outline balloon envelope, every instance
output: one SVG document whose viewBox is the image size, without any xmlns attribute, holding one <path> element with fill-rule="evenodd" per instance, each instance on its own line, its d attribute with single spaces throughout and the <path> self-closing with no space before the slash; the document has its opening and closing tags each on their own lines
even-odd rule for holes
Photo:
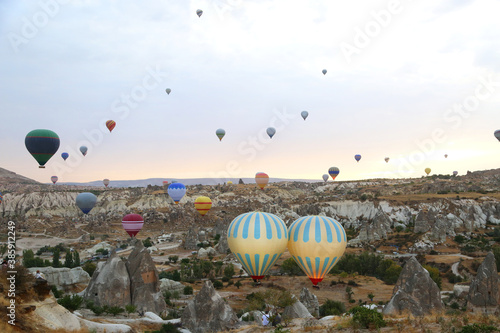
<svg viewBox="0 0 500 333">
<path fill-rule="evenodd" d="M 165 180 L 165 181 L 162 182 L 163 186 L 169 185 L 168 184 L 169 182 Z"/>
<path fill-rule="evenodd" d="M 61 155 L 64 160 L 66 160 L 69 156 L 69 154 L 67 152 L 63 152 Z"/>
<path fill-rule="evenodd" d="M 60 145 L 60 140 L 57 134 L 51 130 L 43 129 L 37 129 L 28 133 L 25 138 L 25 145 L 27 149 L 39 164 L 39 168 L 45 168 L 45 165 L 48 161 L 57 151 Z"/>
<path fill-rule="evenodd" d="M 97 201 L 97 197 L 93 194 L 89 192 L 84 192 L 79 194 L 78 194 L 76 198 L 76 205 L 81 209 L 84 214 L 88 214 L 92 209 L 95 205 Z"/>
<path fill-rule="evenodd" d="M 498 140 L 499 142 L 500 140 L 500 130 L 496 130 L 494 133 L 494 135 Z"/>
<path fill-rule="evenodd" d="M 331 176 L 334 181 L 336 177 L 337 177 L 339 173 L 339 169 L 336 167 L 331 167 L 328 171 L 329 175 Z"/>
<path fill-rule="evenodd" d="M 203 216 L 211 209 L 212 203 L 211 199 L 209 197 L 203 196 L 201 196 L 197 198 L 194 203 L 196 210 Z"/>
<path fill-rule="evenodd" d="M 112 131 L 115 127 L 116 126 L 116 122 L 112 120 L 108 120 L 107 122 L 106 120 L 106 126 L 111 133 Z"/>
<path fill-rule="evenodd" d="M 239 215 L 235 218 L 228 227 L 227 236 L 228 245 L 231 250 L 247 272 L 254 280 L 262 279 L 270 268 L 274 265 L 286 248 L 288 241 L 288 235 L 285 223 L 277 216 L 273 214 L 262 212 L 250 212 Z"/>
<path fill-rule="evenodd" d="M 306 216 L 298 219 L 290 225 L 288 236 L 288 248 L 290 253 L 297 263 L 310 279 L 314 285 L 323 280 L 324 277 L 338 261 L 342 256 L 345 250 L 347 244 L 347 240 L 345 231 L 341 224 L 332 218 L 324 216 Z"/>
<path fill-rule="evenodd" d="M 260 172 L 258 172 L 255 176 L 255 180 L 258 186 L 263 190 L 266 185 L 267 185 L 269 181 L 269 177 L 266 173 Z"/>
<path fill-rule="evenodd" d="M 0 193 L 0 205 L 3 201 L 3 196 L 1 192 Z"/>
<path fill-rule="evenodd" d="M 271 138 L 275 135 L 276 131 L 277 130 L 273 127 L 268 127 L 266 131 L 270 138 Z"/>
<path fill-rule="evenodd" d="M 57 176 L 53 176 L 52 175 L 51 180 L 53 183 L 54 184 L 58 181 L 58 177 Z"/>
<path fill-rule="evenodd" d="M 429 168 L 427 168 L 424 170 L 427 175 L 429 175 L 431 171 L 431 169 Z"/>
<path fill-rule="evenodd" d="M 170 88 L 167 88 L 166 91 L 167 94 L 170 94 L 171 90 Z"/>
<path fill-rule="evenodd" d="M 387 164 L 390 159 L 389 157 L 385 157 L 385 159 L 384 159 Z"/>
<path fill-rule="evenodd" d="M 80 150 L 84 157 L 85 156 L 86 156 L 88 148 L 86 146 L 82 146 L 81 145 Z"/>
<path fill-rule="evenodd" d="M 447 158 L 448 156 L 448 154 L 445 154 L 444 157 Z"/>
<path fill-rule="evenodd" d="M 329 177 L 329 175 L 327 174 L 323 174 L 322 179 L 323 177 L 324 182 L 328 182 L 327 181 Z"/>
<path fill-rule="evenodd" d="M 231 181 L 229 181 L 228 180 L 227 185 L 231 185 L 234 183 Z"/>
<path fill-rule="evenodd" d="M 216 132 L 216 134 L 220 141 L 222 140 L 222 139 L 225 135 L 225 130 L 223 129 L 217 129 Z"/>
<path fill-rule="evenodd" d="M 354 157 L 357 162 L 359 162 L 360 158 L 361 160 L 361 155 L 360 154 L 356 154 Z"/>
<path fill-rule="evenodd" d="M 136 236 L 138 232 L 142 229 L 144 222 L 144 220 L 142 216 L 138 214 L 126 214 L 122 219 L 122 225 L 126 232 L 132 237 Z"/>
<path fill-rule="evenodd" d="M 322 72 L 325 76 L 327 72 L 327 70 L 325 69 L 323 69 Z"/>
<path fill-rule="evenodd" d="M 199 8 L 196 12 L 196 13 L 200 18 L 201 16 L 203 13 L 204 12 L 200 9 Z"/>
<path fill-rule="evenodd" d="M 453 171 L 453 175 L 456 176 L 458 175 L 458 171 Z"/>
<path fill-rule="evenodd" d="M 178 204 L 179 202 L 185 194 L 186 192 L 186 188 L 184 184 L 175 182 L 177 183 L 174 183 L 170 184 L 167 191 L 170 197 L 174 200 L 175 204 Z"/>
<path fill-rule="evenodd" d="M 110 182 L 110 180 L 108 179 L 103 179 L 103 185 L 104 183 L 105 187 L 109 187 L 108 186 Z"/>
<path fill-rule="evenodd" d="M 302 110 L 301 115 L 304 120 L 306 120 L 306 119 L 308 116 L 308 112 L 307 111 L 303 111 Z"/>
</svg>

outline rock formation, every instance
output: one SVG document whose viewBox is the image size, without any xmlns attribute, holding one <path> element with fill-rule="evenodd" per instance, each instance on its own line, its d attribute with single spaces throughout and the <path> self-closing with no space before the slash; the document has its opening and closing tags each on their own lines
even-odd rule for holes
<svg viewBox="0 0 500 333">
<path fill-rule="evenodd" d="M 46 267 L 33 267 L 28 269 L 31 273 L 35 274 L 38 269 L 45 277 L 49 285 L 54 286 L 65 291 L 71 291 L 80 287 L 80 290 L 84 288 L 84 286 L 88 284 L 90 280 L 89 274 L 80 267 L 76 267 L 71 269 L 66 267 L 62 268 L 54 268 L 50 266 Z"/>
<path fill-rule="evenodd" d="M 495 258 L 492 252 L 489 252 L 484 260 L 478 269 L 476 277 L 471 282 L 467 299 L 467 308 L 475 312 L 490 313 L 494 313 L 497 311 L 499 302 L 499 280 Z"/>
<path fill-rule="evenodd" d="M 162 293 L 166 291 L 168 291 L 172 293 L 175 292 L 179 292 L 177 293 L 182 294 L 185 286 L 182 283 L 164 278 L 160 280 L 160 290 Z"/>
<path fill-rule="evenodd" d="M 288 306 L 284 309 L 282 316 L 284 318 L 292 319 L 297 318 L 311 318 L 313 317 L 306 307 L 298 300 L 293 304 Z M 296 299 L 295 295 L 293 298 Z"/>
<path fill-rule="evenodd" d="M 190 228 L 187 233 L 186 237 L 184 241 L 184 247 L 185 249 L 194 250 L 198 250 L 198 248 L 197 244 L 199 243 L 198 240 L 198 235 L 197 231 L 193 228 Z"/>
<path fill-rule="evenodd" d="M 394 288 L 392 297 L 388 304 L 384 307 L 383 313 L 387 315 L 394 314 L 400 314 L 404 311 L 408 311 L 415 316 L 421 316 L 441 311 L 443 307 L 439 288 L 431 278 L 429 272 L 419 264 L 415 257 L 411 257 L 406 263 L 401 272 L 398 280 Z"/>
<path fill-rule="evenodd" d="M 195 296 L 194 300 L 190 301 L 183 312 L 181 320 L 184 327 L 188 328 L 191 332 L 195 333 L 218 332 L 233 329 L 239 326 L 239 322 L 237 316 L 231 308 L 215 290 L 211 281 L 206 281 L 199 293 Z"/>
<path fill-rule="evenodd" d="M 383 210 L 379 209 L 371 222 L 363 225 L 357 238 L 361 242 L 370 242 L 378 240 L 387 238 L 387 233 L 391 232 L 391 228 L 392 222 L 388 216 Z"/>
<path fill-rule="evenodd" d="M 319 317 L 319 304 L 317 296 L 310 292 L 309 288 L 304 287 L 301 291 L 300 296 L 300 301 L 307 309 L 311 315 L 315 317 Z"/>
</svg>

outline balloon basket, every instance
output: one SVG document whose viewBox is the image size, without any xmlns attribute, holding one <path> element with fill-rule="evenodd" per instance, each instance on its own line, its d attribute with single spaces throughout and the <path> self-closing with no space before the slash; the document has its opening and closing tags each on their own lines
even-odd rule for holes
<svg viewBox="0 0 500 333">
<path fill-rule="evenodd" d="M 41 165 L 40 164 L 39 168 L 45 168 L 45 166 Z"/>
</svg>

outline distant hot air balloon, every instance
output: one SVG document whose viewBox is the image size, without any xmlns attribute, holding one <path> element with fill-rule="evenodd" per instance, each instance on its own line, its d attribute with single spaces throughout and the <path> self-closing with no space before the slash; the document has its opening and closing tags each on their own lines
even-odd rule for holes
<svg viewBox="0 0 500 333">
<path fill-rule="evenodd" d="M 322 72 L 325 76 L 327 72 L 327 70 L 325 69 L 323 69 Z"/>
<path fill-rule="evenodd" d="M 288 237 L 288 248 L 290 253 L 297 263 L 310 279 L 312 283 L 316 286 L 340 259 L 344 253 L 347 244 L 347 240 L 345 231 L 341 224 L 332 218 L 324 216 L 305 216 L 298 219 L 290 225 Z"/>
<path fill-rule="evenodd" d="M 448 154 L 445 154 L 444 157 L 447 158 L 448 156 Z"/>
<path fill-rule="evenodd" d="M 384 159 L 387 164 L 390 159 L 389 157 L 385 157 L 385 159 Z"/>
<path fill-rule="evenodd" d="M 500 130 L 496 130 L 494 133 L 494 135 L 500 142 Z"/>
<path fill-rule="evenodd" d="M 116 122 L 112 120 L 108 120 L 107 122 L 106 120 L 106 126 L 111 133 L 112 131 L 115 127 L 116 126 Z"/>
<path fill-rule="evenodd" d="M 53 183 L 54 184 L 58 181 L 58 177 L 57 176 L 53 176 L 52 175 L 51 180 Z"/>
<path fill-rule="evenodd" d="M 308 116 L 308 111 L 303 111 L 302 110 L 301 115 L 304 120 L 306 120 L 306 119 Z"/>
<path fill-rule="evenodd" d="M 1 192 L 0 193 L 0 204 L 2 204 L 3 200 L 3 196 Z"/>
<path fill-rule="evenodd" d="M 82 146 L 81 145 L 80 150 L 84 157 L 85 156 L 86 156 L 88 148 L 86 146 Z"/>
<path fill-rule="evenodd" d="M 178 204 L 179 202 L 185 194 L 186 192 L 186 188 L 184 184 L 176 182 L 169 185 L 167 190 L 170 197 L 174 200 L 175 204 Z"/>
<path fill-rule="evenodd" d="M 359 162 L 360 158 L 361 160 L 361 155 L 360 154 L 356 154 L 354 157 L 357 162 Z"/>
<path fill-rule="evenodd" d="M 92 209 L 95 205 L 97 201 L 97 197 L 93 194 L 89 192 L 84 192 L 79 194 L 78 194 L 76 198 L 76 205 L 81 209 L 84 214 L 88 214 Z"/>
<path fill-rule="evenodd" d="M 327 182 L 329 177 L 329 175 L 327 174 L 323 174 L 322 179 L 323 177 L 324 182 Z"/>
<path fill-rule="evenodd" d="M 205 196 L 201 196 L 197 198 L 194 203 L 196 210 L 203 216 L 211 209 L 212 203 L 211 199 L 209 197 Z"/>
<path fill-rule="evenodd" d="M 162 182 L 163 186 L 167 186 L 169 182 L 166 180 Z"/>
<path fill-rule="evenodd" d="M 220 128 L 216 130 L 216 136 L 219 138 L 220 142 L 225 135 L 225 130 Z"/>
<path fill-rule="evenodd" d="M 63 152 L 61 155 L 64 160 L 66 160 L 69 156 L 69 154 L 67 152 Z"/>
<path fill-rule="evenodd" d="M 427 175 L 429 175 L 431 171 L 431 169 L 429 168 L 427 168 L 424 170 Z"/>
<path fill-rule="evenodd" d="M 229 181 L 228 180 L 227 185 L 231 185 L 234 183 L 231 181 Z"/>
<path fill-rule="evenodd" d="M 136 236 L 141 229 L 142 229 L 144 222 L 144 220 L 142 216 L 138 214 L 126 214 L 122 219 L 122 225 L 125 231 L 132 237 Z"/>
<path fill-rule="evenodd" d="M 227 241 L 229 247 L 248 274 L 256 281 L 263 278 L 271 267 L 275 264 L 285 250 L 288 242 L 288 237 L 287 228 L 284 222 L 277 216 L 273 214 L 262 212 L 249 212 L 240 215 L 235 218 L 228 227 L 227 236 Z"/>
<path fill-rule="evenodd" d="M 275 135 L 276 131 L 277 130 L 273 127 L 268 127 L 266 131 L 270 138 L 271 138 Z"/>
<path fill-rule="evenodd" d="M 453 171 L 453 176 L 457 176 L 458 175 L 458 171 Z"/>
<path fill-rule="evenodd" d="M 170 94 L 171 90 L 170 88 L 167 88 L 166 91 L 167 94 Z"/>
<path fill-rule="evenodd" d="M 199 16 L 197 17 L 201 17 L 201 16 L 203 13 L 204 12 L 200 9 L 197 9 L 196 14 Z"/>
<path fill-rule="evenodd" d="M 334 181 L 337 176 L 338 176 L 339 172 L 339 168 L 335 167 L 330 167 L 332 168 L 329 168 L 328 172 L 330 176 L 331 176 Z"/>
<path fill-rule="evenodd" d="M 43 129 L 36 129 L 28 133 L 25 139 L 25 145 L 27 149 L 39 164 L 39 168 L 45 168 L 45 165 L 52 156 L 56 153 L 58 149 L 60 144 L 60 140 L 57 134 L 51 130 Z"/>
<path fill-rule="evenodd" d="M 109 187 L 108 186 L 110 182 L 110 180 L 108 179 L 103 179 L 103 185 L 104 183 L 105 187 Z"/>
<path fill-rule="evenodd" d="M 255 181 L 262 191 L 268 183 L 269 181 L 269 177 L 266 173 L 260 172 L 258 172 L 255 176 Z"/>
</svg>

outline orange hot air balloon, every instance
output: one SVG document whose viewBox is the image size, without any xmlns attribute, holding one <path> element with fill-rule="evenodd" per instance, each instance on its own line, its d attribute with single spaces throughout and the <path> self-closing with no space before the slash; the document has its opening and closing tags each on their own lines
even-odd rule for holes
<svg viewBox="0 0 500 333">
<path fill-rule="evenodd" d="M 194 203 L 196 210 L 203 216 L 208 213 L 208 212 L 211 208 L 212 204 L 212 202 L 210 198 L 206 196 L 201 196 L 197 198 Z"/>
<path fill-rule="evenodd" d="M 112 131 L 115 127 L 116 126 L 116 122 L 112 120 L 108 120 L 107 122 L 106 120 L 106 126 L 109 130 L 111 133 Z"/>
<path fill-rule="evenodd" d="M 269 181 L 269 177 L 266 173 L 260 172 L 258 172 L 255 177 L 255 181 L 262 191 L 268 183 Z"/>
</svg>

